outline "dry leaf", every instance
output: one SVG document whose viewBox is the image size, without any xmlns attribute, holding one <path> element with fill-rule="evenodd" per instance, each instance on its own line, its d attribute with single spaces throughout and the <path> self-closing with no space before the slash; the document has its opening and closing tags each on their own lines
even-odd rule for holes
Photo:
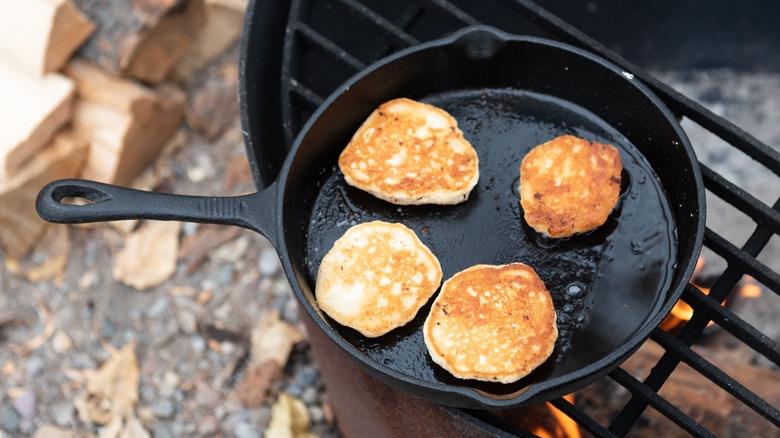
<svg viewBox="0 0 780 438">
<path fill-rule="evenodd" d="M 47 424 L 39 426 L 35 433 L 34 438 L 72 438 L 76 437 L 75 433 L 71 429 L 60 428 Z"/>
<path fill-rule="evenodd" d="M 138 400 L 138 391 L 139 373 L 137 360 L 135 354 L 135 343 L 131 342 L 118 351 L 110 346 L 105 346 L 111 357 L 96 370 L 83 371 L 87 378 L 86 391 L 74 397 L 74 404 L 78 412 L 81 421 L 99 424 L 107 424 L 114 428 L 119 427 L 119 433 L 111 436 L 138 436 L 136 435 L 119 435 L 136 427 L 133 422 L 135 415 L 135 406 Z"/>
<path fill-rule="evenodd" d="M 297 327 L 281 320 L 278 312 L 274 311 L 265 315 L 252 330 L 251 340 L 250 363 L 246 374 L 242 383 L 237 386 L 237 394 L 242 404 L 247 407 L 256 407 L 262 404 L 266 398 L 267 392 L 274 380 L 286 364 L 294 345 L 304 339 L 303 335 Z"/>
<path fill-rule="evenodd" d="M 51 312 L 43 301 L 39 301 L 40 316 L 45 325 L 43 333 L 34 337 L 29 340 L 22 346 L 12 347 L 13 351 L 17 354 L 23 356 L 28 354 L 45 344 L 53 335 L 56 329 L 56 320 Z"/>
<path fill-rule="evenodd" d="M 180 231 L 182 226 L 180 222 L 152 221 L 146 223 L 142 228 L 128 237 L 124 249 L 118 253 L 114 262 L 113 271 L 114 278 L 121 282 L 137 289 L 142 290 L 159 285 L 175 273 Z"/>
<path fill-rule="evenodd" d="M 271 419 L 265 434 L 265 438 L 312 438 L 317 436 L 310 432 L 310 420 L 304 403 L 300 400 L 285 393 L 281 393 L 276 403 L 272 406 Z"/>
<path fill-rule="evenodd" d="M 36 283 L 45 281 L 57 276 L 61 276 L 67 263 L 70 247 L 68 227 L 64 225 L 53 225 L 48 227 L 42 239 L 36 246 L 34 252 L 23 261 L 7 258 L 6 266 L 12 274 L 24 277 L 29 281 Z"/>
<path fill-rule="evenodd" d="M 242 405 L 247 408 L 256 408 L 264 404 L 268 393 L 281 370 L 280 366 L 274 362 L 267 362 L 249 368 L 244 376 L 242 381 L 236 388 L 236 395 Z"/>
<path fill-rule="evenodd" d="M 304 339 L 303 335 L 297 327 L 281 320 L 278 311 L 273 311 L 264 316 L 252 330 L 251 339 L 251 364 L 260 364 L 267 361 L 273 361 L 277 363 L 282 367 L 286 364 L 294 345 Z"/>
</svg>

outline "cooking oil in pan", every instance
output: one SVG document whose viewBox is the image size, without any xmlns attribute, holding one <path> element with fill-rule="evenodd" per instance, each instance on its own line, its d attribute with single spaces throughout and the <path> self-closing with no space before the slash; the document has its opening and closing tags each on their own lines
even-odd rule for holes
<svg viewBox="0 0 780 438">
<path fill-rule="evenodd" d="M 622 134 L 586 110 L 555 98 L 517 90 L 456 91 L 421 99 L 446 110 L 458 120 L 461 129 L 480 155 L 480 180 L 466 202 L 449 206 L 396 206 L 346 185 L 336 165 L 323 179 L 308 230 L 306 262 L 310 278 L 315 279 L 321 259 L 344 232 L 353 224 L 375 220 L 402 223 L 412 229 L 440 260 L 445 279 L 473 265 L 521 262 L 534 267 L 551 293 L 556 308 L 559 337 L 552 358 L 525 379 L 509 385 L 458 381 L 429 359 L 421 331 L 431 303 L 422 308 L 412 322 L 381 337 L 369 339 L 330 320 L 331 325 L 348 342 L 379 363 L 413 378 L 452 385 L 468 385 L 496 394 L 511 394 L 536 381 L 558 377 L 581 370 L 616 351 L 657 312 L 671 283 L 676 254 L 673 216 L 662 188 L 644 157 Z M 564 239 L 549 239 L 536 233 L 524 222 L 517 189 L 521 159 L 534 147 L 564 133 L 614 145 L 620 150 L 624 168 L 619 203 L 604 225 L 591 232 Z"/>
</svg>

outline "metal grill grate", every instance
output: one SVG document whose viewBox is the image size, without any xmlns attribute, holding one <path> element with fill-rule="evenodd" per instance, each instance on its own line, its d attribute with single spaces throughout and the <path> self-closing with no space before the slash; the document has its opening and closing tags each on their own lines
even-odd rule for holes
<svg viewBox="0 0 780 438">
<path fill-rule="evenodd" d="M 327 95 L 350 76 L 379 58 L 402 48 L 435 38 L 467 25 L 488 24 L 511 32 L 531 34 L 558 39 L 594 52 L 618 65 L 646 84 L 663 99 L 673 112 L 694 122 L 769 169 L 775 177 L 780 176 L 780 154 L 727 120 L 712 113 L 550 13 L 527 0 L 500 1 L 488 7 L 470 7 L 443 0 L 385 2 L 376 0 L 340 0 L 322 1 L 294 0 L 290 9 L 283 50 L 281 88 L 282 126 L 270 126 L 265 129 L 281 130 L 288 149 L 302 126 Z M 756 228 L 741 248 L 709 228 L 705 235 L 705 247 L 724 259 L 728 266 L 720 274 L 708 294 L 689 283 L 682 297 L 695 310 L 692 318 L 675 336 L 656 327 L 650 339 L 666 351 L 643 382 L 623 369 L 617 368 L 607 377 L 629 391 L 632 397 L 610 424 L 601 424 L 563 398 L 551 403 L 574 420 L 584 429 L 597 436 L 625 436 L 637 423 L 649 405 L 692 436 L 713 436 L 711 432 L 658 393 L 660 389 L 681 362 L 687 365 L 776 426 L 780 428 L 780 411 L 738 382 L 739 376 L 730 376 L 690 348 L 711 321 L 780 367 L 780 345 L 722 305 L 743 275 L 750 275 L 775 293 L 780 294 L 780 275 L 756 259 L 774 235 L 780 233 L 780 199 L 771 206 L 765 204 L 702 163 L 701 167 L 707 191 L 746 215 L 753 221 L 742 225 Z M 285 1 L 268 1 L 279 8 L 288 8 Z M 475 417 L 488 418 L 488 413 L 474 412 Z M 275 7 L 266 5 L 268 11 Z"/>
</svg>

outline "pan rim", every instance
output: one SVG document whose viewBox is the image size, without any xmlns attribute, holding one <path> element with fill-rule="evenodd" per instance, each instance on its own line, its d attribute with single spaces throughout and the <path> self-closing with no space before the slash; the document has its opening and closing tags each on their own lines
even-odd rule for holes
<svg viewBox="0 0 780 438">
<path fill-rule="evenodd" d="M 616 368 L 633 352 L 643 344 L 680 297 L 692 274 L 703 244 L 705 225 L 705 197 L 703 180 L 696 156 L 687 136 L 665 103 L 644 84 L 624 69 L 595 54 L 571 45 L 554 40 L 532 36 L 511 34 L 488 26 L 481 25 L 465 27 L 442 38 L 403 49 L 372 64 L 354 75 L 328 96 L 301 129 L 280 171 L 277 182 L 283 182 L 276 187 L 277 200 L 275 238 L 286 274 L 298 300 L 315 323 L 328 337 L 375 377 L 394 387 L 401 381 L 426 390 L 426 398 L 441 404 L 458 407 L 510 408 L 522 405 L 543 394 L 549 394 L 548 400 L 560 395 L 556 392 L 576 382 L 583 382 L 582 386 Z M 353 85 L 384 66 L 411 54 L 437 47 L 453 44 L 463 37 L 478 32 L 484 32 L 503 42 L 526 42 L 563 50 L 588 59 L 615 73 L 617 78 L 627 81 L 651 102 L 668 122 L 682 143 L 686 161 L 691 163 L 698 209 L 694 236 L 689 240 L 690 254 L 686 251 L 683 255 L 684 265 L 675 267 L 679 276 L 664 293 L 664 303 L 651 318 L 620 346 L 607 355 L 578 370 L 556 378 L 532 384 L 518 392 L 500 396 L 487 394 L 479 389 L 462 386 L 445 385 L 409 376 L 386 366 L 369 357 L 341 337 L 320 315 L 306 297 L 301 286 L 306 280 L 293 265 L 285 238 L 284 215 L 285 190 L 291 168 L 303 140 L 324 112 L 345 92 Z M 681 247 L 678 236 L 678 253 Z"/>
</svg>

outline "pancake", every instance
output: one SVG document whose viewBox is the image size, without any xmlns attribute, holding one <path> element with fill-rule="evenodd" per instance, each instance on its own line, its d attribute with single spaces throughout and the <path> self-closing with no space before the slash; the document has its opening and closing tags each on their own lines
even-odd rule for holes
<svg viewBox="0 0 780 438">
<path fill-rule="evenodd" d="M 356 330 L 368 338 L 380 336 L 411 321 L 422 306 L 429 300 L 441 283 L 442 273 L 438 259 L 419 239 L 412 230 L 403 225 L 375 221 L 357 225 L 349 229 L 334 245 L 322 260 L 318 273 L 315 289 L 316 300 L 320 308 L 338 323 Z"/>
<path fill-rule="evenodd" d="M 590 231 L 604 224 L 617 203 L 621 186 L 622 163 L 618 150 L 613 146 L 590 141 L 568 135 L 564 135 L 536 147 L 524 157 L 520 170 L 520 186 L 521 204 L 526 222 L 536 231 L 554 238 L 562 238 Z"/>
<path fill-rule="evenodd" d="M 558 335 L 555 310 L 550 295 L 543 282 L 532 268 L 521 263 L 497 266 L 477 265 L 464 270 L 445 281 L 424 324 L 424 339 L 433 361 L 458 378 L 511 383 L 520 379 L 545 362 L 552 352 Z"/>
<path fill-rule="evenodd" d="M 384 103 L 377 108 L 360 127 L 341 154 L 338 163 L 347 183 L 391 203 L 402 205 L 435 204 L 455 204 L 465 201 L 478 181 L 478 158 L 476 152 L 457 127 L 457 121 L 445 111 L 434 106 L 403 98 L 399 98 Z"/>
</svg>

